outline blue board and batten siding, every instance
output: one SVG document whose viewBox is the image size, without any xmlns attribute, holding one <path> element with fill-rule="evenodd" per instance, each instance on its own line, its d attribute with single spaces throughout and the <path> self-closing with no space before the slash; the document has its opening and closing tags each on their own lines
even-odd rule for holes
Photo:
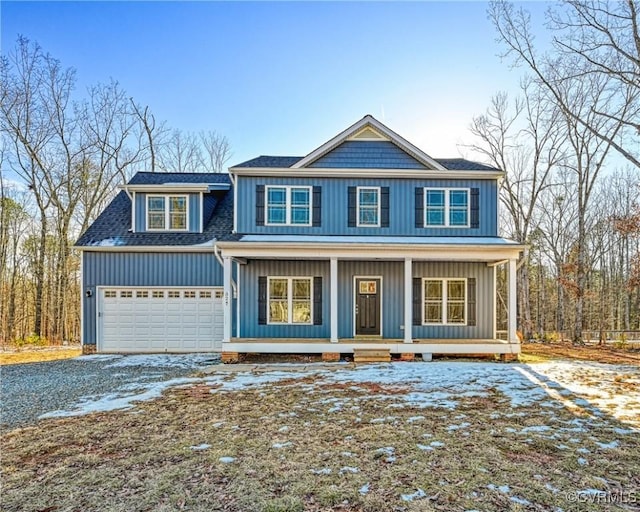
<svg viewBox="0 0 640 512">
<path fill-rule="evenodd" d="M 330 318 L 329 261 L 280 261 L 250 260 L 247 265 L 240 265 L 240 338 L 330 338 Z M 338 338 L 354 338 L 354 280 L 355 276 L 368 277 L 382 277 L 382 338 L 400 339 L 404 337 L 404 281 L 404 263 L 389 261 L 338 261 Z M 259 325 L 258 283 L 260 276 L 281 277 L 290 276 L 323 277 L 323 288 L 322 325 Z M 483 263 L 437 262 L 414 262 L 413 277 L 453 277 L 476 278 L 476 308 L 477 326 L 433 326 L 413 325 L 413 338 L 435 339 L 478 338 L 493 338 L 493 315 L 492 311 L 493 291 L 493 270 Z"/>
<path fill-rule="evenodd" d="M 366 179 L 255 177 L 239 177 L 237 199 L 239 205 L 247 205 L 236 210 L 238 232 L 248 234 L 289 234 L 397 236 L 497 236 L 497 180 L 443 179 L 434 180 L 418 179 Z M 305 226 L 272 226 L 258 225 L 256 218 L 256 189 L 257 185 L 284 185 L 321 187 L 321 221 L 319 227 Z M 424 187 L 479 188 L 479 228 L 428 228 L 416 227 L 415 215 L 416 189 Z M 348 188 L 358 186 L 389 187 L 389 227 L 380 228 L 368 227 L 348 227 Z M 299 174 L 305 174 L 303 168 Z"/>
<path fill-rule="evenodd" d="M 84 251 L 83 258 L 84 344 L 96 344 L 96 310 L 98 298 L 97 286 L 110 286 L 117 287 L 136 286 L 143 287 L 164 286 L 206 287 L 223 285 L 223 270 L 213 253 L 142 253 L 90 252 Z M 91 292 L 91 297 L 86 296 L 87 291 Z"/>
<path fill-rule="evenodd" d="M 193 194 L 167 194 L 170 195 L 186 195 L 188 198 L 188 232 L 200 232 L 202 216 L 200 204 L 200 195 L 191 193 Z M 156 194 L 136 193 L 135 198 L 136 209 L 135 214 L 135 232 L 143 232 L 147 230 L 146 223 L 146 204 L 148 195 L 167 195 L 165 194 Z M 213 208 L 209 207 L 209 214 Z"/>
</svg>

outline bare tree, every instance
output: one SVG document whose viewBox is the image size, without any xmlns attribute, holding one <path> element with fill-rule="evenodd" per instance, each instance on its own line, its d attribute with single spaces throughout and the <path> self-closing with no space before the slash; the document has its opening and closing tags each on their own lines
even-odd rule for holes
<svg viewBox="0 0 640 512">
<path fill-rule="evenodd" d="M 549 178 L 553 168 L 561 161 L 562 142 L 554 105 L 541 96 L 536 86 L 529 81 L 525 81 L 522 86 L 523 96 L 510 105 L 507 94 L 503 93 L 494 96 L 485 114 L 473 118 L 471 132 L 479 142 L 466 146 L 483 159 L 506 172 L 501 191 L 500 199 L 507 213 L 506 225 L 510 228 L 509 236 L 519 242 L 525 244 L 531 244 L 530 236 L 538 227 L 539 217 L 536 213 L 542 192 L 549 186 Z M 521 257 L 518 276 L 520 324 L 525 339 L 531 339 L 533 329 L 529 283 L 529 250 L 527 246 Z"/>
<path fill-rule="evenodd" d="M 613 148 L 636 167 L 640 167 L 640 38 L 637 0 L 608 1 L 604 0 L 563 0 L 558 8 L 549 10 L 547 15 L 548 27 L 553 35 L 552 42 L 554 53 L 542 53 L 535 47 L 530 15 L 527 11 L 503 0 L 490 3 L 489 15 L 507 49 L 505 55 L 513 55 L 516 63 L 526 65 L 541 86 L 545 88 L 565 114 L 579 127 Z M 567 88 L 584 79 L 597 80 L 601 90 L 588 109 L 576 110 L 566 94 Z M 611 123 L 620 125 L 613 136 L 609 129 Z"/>
<path fill-rule="evenodd" d="M 201 131 L 199 135 L 199 139 L 202 146 L 202 163 L 207 172 L 220 173 L 224 171 L 224 167 L 232 155 L 230 145 L 228 139 L 224 136 L 214 131 Z"/>
</svg>

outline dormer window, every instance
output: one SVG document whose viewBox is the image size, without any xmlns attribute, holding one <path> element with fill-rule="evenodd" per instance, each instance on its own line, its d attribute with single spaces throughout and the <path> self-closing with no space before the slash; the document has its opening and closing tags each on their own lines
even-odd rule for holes
<svg viewBox="0 0 640 512">
<path fill-rule="evenodd" d="M 266 225 L 284 225 L 311 226 L 311 193 L 312 187 L 308 186 L 301 187 L 295 186 L 266 186 L 266 208 L 267 212 Z"/>
<path fill-rule="evenodd" d="M 188 199 L 186 195 L 168 195 L 164 196 L 156 195 L 149 195 L 147 198 L 147 230 L 151 231 L 157 230 L 187 231 Z"/>
</svg>

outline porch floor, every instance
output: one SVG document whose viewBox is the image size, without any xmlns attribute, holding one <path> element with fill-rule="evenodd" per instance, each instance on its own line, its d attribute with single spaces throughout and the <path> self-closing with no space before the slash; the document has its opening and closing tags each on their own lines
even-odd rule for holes
<svg viewBox="0 0 640 512">
<path fill-rule="evenodd" d="M 360 338 L 341 338 L 336 342 L 332 342 L 327 338 L 232 338 L 230 342 L 222 344 L 222 352 L 255 353 L 322 353 L 326 352 L 343 353 L 353 353 L 355 348 L 389 349 L 393 354 L 412 353 L 449 354 L 520 354 L 520 344 L 498 339 L 414 339 L 412 343 L 404 343 L 402 339 Z"/>
</svg>

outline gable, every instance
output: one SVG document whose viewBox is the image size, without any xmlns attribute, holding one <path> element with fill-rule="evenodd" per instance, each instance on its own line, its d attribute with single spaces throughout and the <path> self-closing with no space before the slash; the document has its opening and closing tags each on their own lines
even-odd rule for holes
<svg viewBox="0 0 640 512">
<path fill-rule="evenodd" d="M 427 169 L 427 167 L 392 142 L 385 140 L 347 140 L 321 157 L 311 163 L 308 167 L 313 168 L 353 168 L 364 169 L 368 168 L 391 169 Z"/>
</svg>

